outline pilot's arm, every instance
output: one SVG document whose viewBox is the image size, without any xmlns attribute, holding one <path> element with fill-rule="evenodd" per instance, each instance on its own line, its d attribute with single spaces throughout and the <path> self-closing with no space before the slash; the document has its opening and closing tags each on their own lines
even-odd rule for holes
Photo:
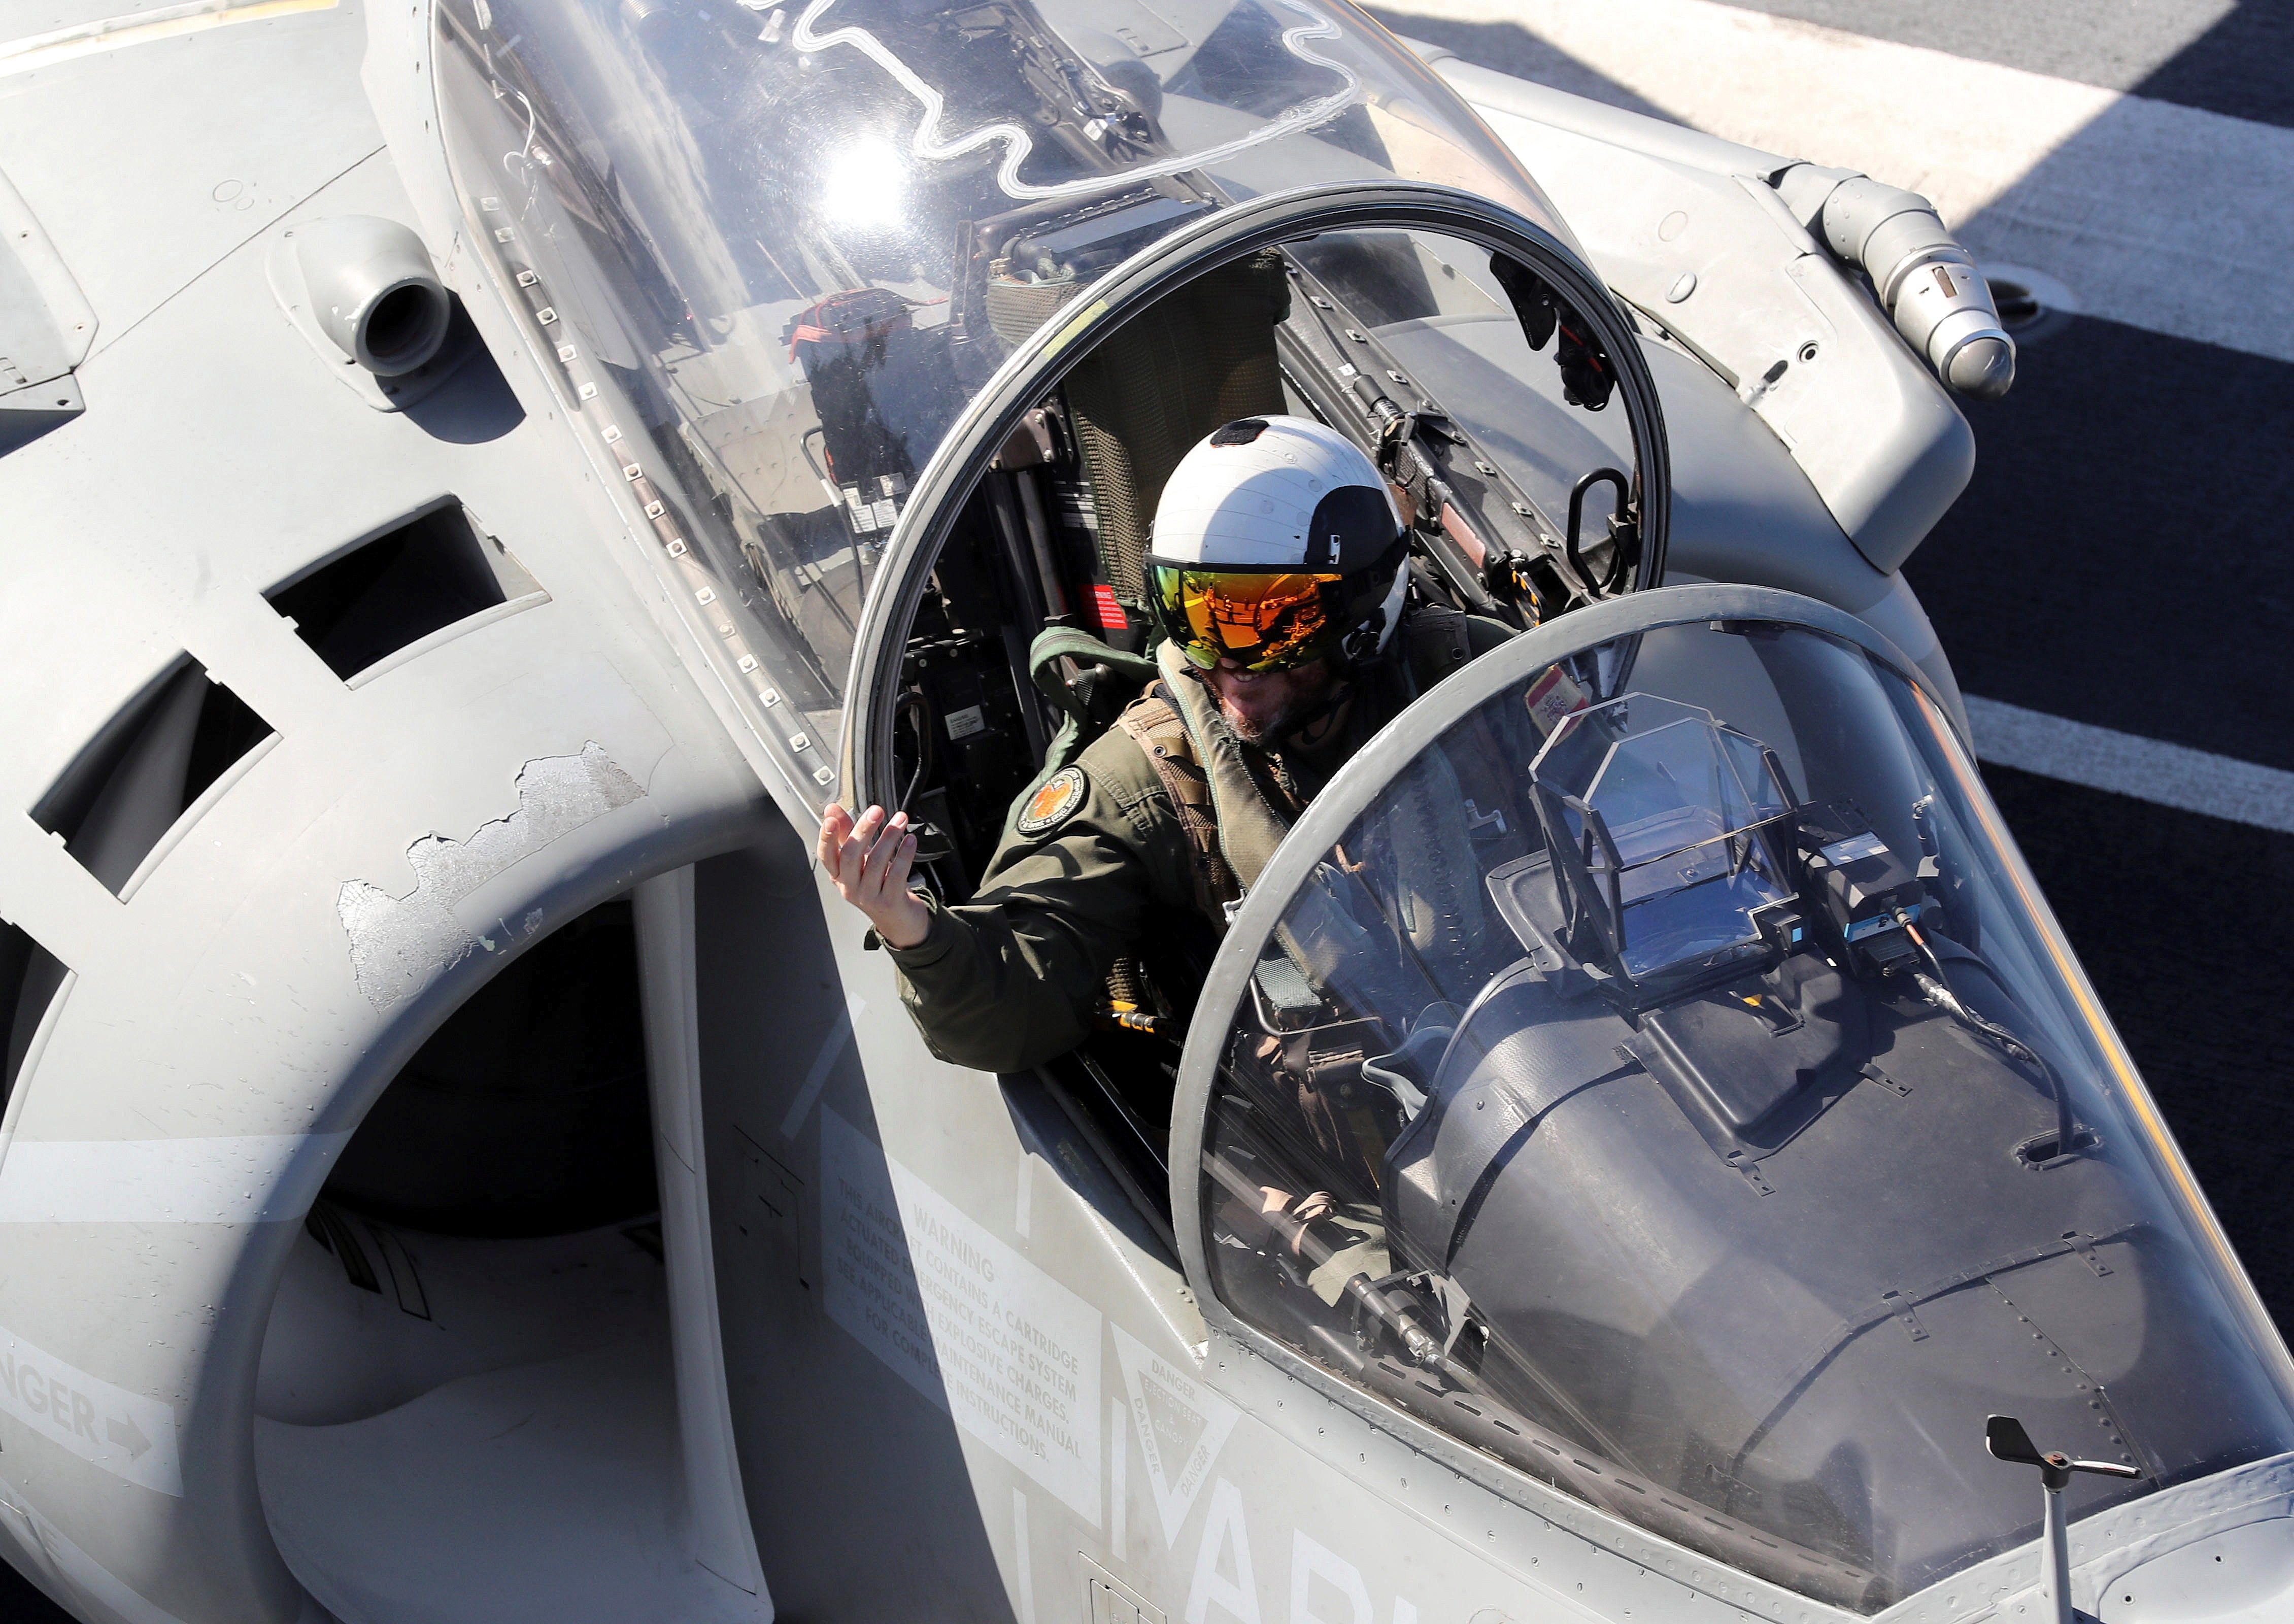
<svg viewBox="0 0 2294 1624">
<path fill-rule="evenodd" d="M 934 1054 L 952 1063 L 996 1073 L 1027 1069 L 1070 1049 L 1086 1036 L 1113 961 L 1136 943 L 1151 906 L 1192 906 L 1184 835 L 1159 777 L 1130 735 L 1111 728 L 1024 806 L 971 902 L 950 907 L 907 886 L 915 845 L 904 823 L 872 809 L 856 824 L 838 808 L 824 820 L 820 858 L 847 899 L 868 914 L 900 971 L 903 999 Z"/>
</svg>

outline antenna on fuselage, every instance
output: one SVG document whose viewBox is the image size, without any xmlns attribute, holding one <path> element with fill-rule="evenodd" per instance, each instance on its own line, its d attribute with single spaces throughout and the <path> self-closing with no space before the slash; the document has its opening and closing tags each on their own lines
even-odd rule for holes
<svg viewBox="0 0 2294 1624">
<path fill-rule="evenodd" d="M 2062 1495 L 2074 1473 L 2087 1473 L 2123 1479 L 2139 1478 L 2143 1474 L 2132 1466 L 2100 1461 L 2073 1460 L 2061 1451 L 2041 1452 L 2034 1444 L 2023 1425 L 2015 1417 L 1993 1414 L 1986 1420 L 1985 1442 L 1989 1453 L 2001 1461 L 2038 1466 L 2043 1483 L 2042 1589 L 2054 1614 L 2051 1624 L 2078 1624 L 2069 1590 L 2067 1513 Z"/>
</svg>

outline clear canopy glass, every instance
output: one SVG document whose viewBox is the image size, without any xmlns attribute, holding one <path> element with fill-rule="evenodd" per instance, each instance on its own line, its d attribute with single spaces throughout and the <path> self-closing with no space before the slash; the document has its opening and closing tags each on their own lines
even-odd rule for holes
<svg viewBox="0 0 2294 1624">
<path fill-rule="evenodd" d="M 870 0 L 443 0 L 438 8 L 438 98 L 449 156 L 477 239 L 560 386 L 567 411 L 617 480 L 630 526 L 757 730 L 805 775 L 825 784 L 859 605 L 920 469 L 1011 349 L 1108 268 L 1210 209 L 1306 183 L 1400 177 L 1441 182 L 1493 199 L 1565 235 L 1527 176 L 1425 67 L 1374 24 L 1304 0 L 1007 0 L 920 5 Z"/>
<path fill-rule="evenodd" d="M 2067 1491 L 2073 1517 L 2294 1447 L 2288 1365 L 1963 753 L 1925 694 L 1859 648 L 1789 624 L 1701 621 L 1624 637 L 1509 683 L 1395 772 L 1289 897 L 1238 1008 L 1198 1018 L 1228 1023 L 1202 1131 L 1200 1208 L 1211 1285 L 1235 1316 L 1343 1380 L 1615 1515 L 1803 1594 L 1871 1613 L 2037 1533 L 2037 1474 L 1986 1453 L 1986 1417 L 2016 1416 L 2041 1447 L 2135 1466 L 2135 1482 L 2079 1476 Z"/>
</svg>

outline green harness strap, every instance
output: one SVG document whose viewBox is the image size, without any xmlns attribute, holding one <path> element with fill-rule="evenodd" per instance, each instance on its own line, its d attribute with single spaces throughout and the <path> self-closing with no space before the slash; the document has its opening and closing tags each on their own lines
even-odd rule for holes
<svg viewBox="0 0 2294 1624">
<path fill-rule="evenodd" d="M 1198 764 L 1208 776 L 1222 852 L 1241 887 L 1246 891 L 1256 882 L 1290 826 L 1288 820 L 1268 800 L 1254 779 L 1242 754 L 1242 744 L 1204 683 L 1195 680 L 1175 646 L 1167 642 L 1158 646 L 1159 671 L 1186 729 Z"/>
<path fill-rule="evenodd" d="M 1014 800 L 1004 830 L 1008 838 L 1021 812 L 1051 777 L 1071 764 L 1104 727 L 1091 714 L 1098 684 L 1110 678 L 1144 690 L 1161 678 L 1171 693 L 1199 765 L 1209 778 L 1223 855 L 1246 890 L 1263 870 L 1289 825 L 1260 792 L 1241 759 L 1240 743 L 1209 696 L 1169 646 L 1159 646 L 1156 655 L 1127 654 L 1080 628 L 1053 626 L 1040 632 L 1030 646 L 1028 668 L 1034 685 L 1062 710 L 1063 719 L 1048 745 L 1040 772 Z M 1452 611 L 1420 609 L 1403 623 L 1408 662 L 1419 691 L 1430 687 L 1475 656 L 1512 635 L 1511 627 Z M 1106 670 L 1108 676 L 1070 684 L 1056 668 L 1061 658 Z M 1158 664 L 1167 650 L 1168 665 Z"/>
<path fill-rule="evenodd" d="M 1099 679 L 1070 684 L 1060 672 L 1057 662 L 1064 657 L 1087 668 L 1102 666 L 1113 679 L 1143 689 L 1159 675 L 1153 659 L 1116 649 L 1080 628 L 1053 626 L 1039 633 L 1030 646 L 1028 662 L 1031 682 L 1062 712 L 1062 720 L 1048 744 L 1039 774 L 1013 799 L 1004 832 L 1008 838 L 1020 812 L 1051 777 L 1072 764 L 1104 727 L 1092 719 L 1091 703 Z"/>
</svg>

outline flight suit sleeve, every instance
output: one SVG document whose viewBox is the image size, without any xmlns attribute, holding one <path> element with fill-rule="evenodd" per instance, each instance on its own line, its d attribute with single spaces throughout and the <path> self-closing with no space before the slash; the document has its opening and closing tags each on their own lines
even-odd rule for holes
<svg viewBox="0 0 2294 1624">
<path fill-rule="evenodd" d="M 1086 751 L 1075 767 L 1083 783 L 1074 804 L 1047 826 L 1029 833 L 1023 818 L 999 847 L 973 899 L 951 907 L 927 897 L 931 919 L 924 940 L 912 947 L 889 950 L 900 973 L 902 998 L 934 1055 L 952 1063 L 994 1073 L 1024 1070 L 1067 1051 L 1086 1035 L 1113 961 L 1135 945 L 1151 905 L 1191 906 L 1184 838 L 1166 792 L 1135 741 L 1112 729 Z"/>
</svg>

